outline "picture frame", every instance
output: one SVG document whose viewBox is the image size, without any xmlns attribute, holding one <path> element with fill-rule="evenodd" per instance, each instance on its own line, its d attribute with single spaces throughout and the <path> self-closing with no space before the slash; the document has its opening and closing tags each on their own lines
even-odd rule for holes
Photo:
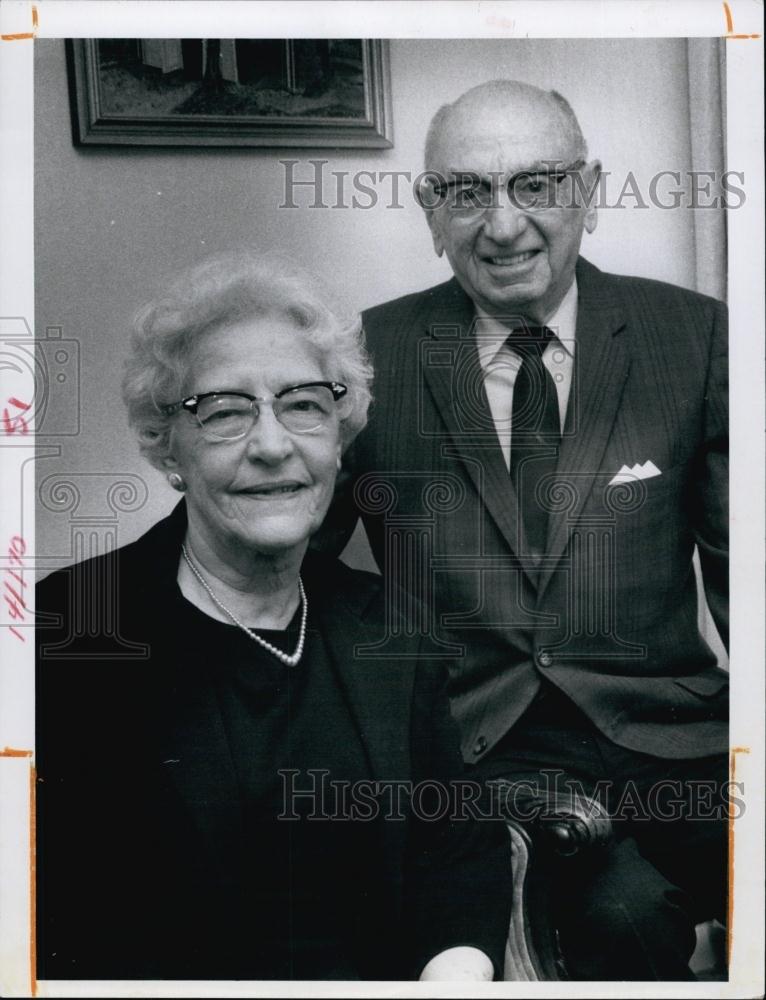
<svg viewBox="0 0 766 1000">
<path fill-rule="evenodd" d="M 79 146 L 292 147 L 390 148 L 393 143 L 388 42 L 380 39 L 101 39 L 67 39 L 67 50 L 74 143 Z"/>
</svg>

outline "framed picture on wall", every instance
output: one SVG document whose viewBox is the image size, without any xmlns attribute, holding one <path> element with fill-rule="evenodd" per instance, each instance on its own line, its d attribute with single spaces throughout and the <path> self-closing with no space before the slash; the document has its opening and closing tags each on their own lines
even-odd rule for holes
<svg viewBox="0 0 766 1000">
<path fill-rule="evenodd" d="M 387 41 L 352 39 L 161 39 L 99 39 L 69 40 L 68 51 L 74 142 L 79 145 L 254 146 L 387 148 L 393 146 Z"/>
</svg>

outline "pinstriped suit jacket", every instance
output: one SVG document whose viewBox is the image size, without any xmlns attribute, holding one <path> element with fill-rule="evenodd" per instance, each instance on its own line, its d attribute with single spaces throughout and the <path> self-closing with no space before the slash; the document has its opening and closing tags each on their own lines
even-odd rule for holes
<svg viewBox="0 0 766 1000">
<path fill-rule="evenodd" d="M 706 756 L 727 749 L 728 680 L 699 632 L 692 557 L 696 544 L 701 558 L 708 603 L 725 642 L 728 638 L 728 536 L 727 331 L 725 306 L 712 299 L 665 283 L 603 273 L 581 258 L 576 269 L 579 293 L 574 378 L 556 477 L 543 499 L 550 511 L 546 553 L 539 565 L 530 558 L 519 521 L 517 501 L 500 450 L 484 390 L 472 329 L 474 305 L 455 280 L 368 310 L 363 319 L 376 373 L 375 398 L 369 423 L 345 457 L 343 480 L 326 525 L 323 546 L 340 548 L 361 514 L 376 559 L 388 581 L 391 606 L 413 591 L 420 600 L 411 628 L 428 634 L 434 653 L 450 657 L 452 709 L 462 728 L 464 758 L 477 763 L 528 707 L 544 676 L 570 696 L 609 739 L 637 751 L 673 758 Z M 662 474 L 621 485 L 609 485 L 619 469 L 651 461 Z M 394 630 L 381 636 L 379 652 L 395 656 L 399 639 Z"/>
</svg>

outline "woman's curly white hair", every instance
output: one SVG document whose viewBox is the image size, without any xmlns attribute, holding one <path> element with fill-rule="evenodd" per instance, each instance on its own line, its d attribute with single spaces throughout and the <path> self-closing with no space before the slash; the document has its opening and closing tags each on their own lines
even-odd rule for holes
<svg viewBox="0 0 766 1000">
<path fill-rule="evenodd" d="M 188 362 L 197 342 L 209 332 L 225 324 L 249 318 L 272 317 L 288 321 L 298 335 L 308 339 L 321 353 L 327 377 L 345 384 L 349 390 L 340 426 L 341 442 L 345 449 L 365 424 L 371 397 L 372 370 L 365 350 L 359 317 L 339 310 L 317 286 L 317 282 L 288 261 L 276 257 L 242 253 L 214 255 L 180 274 L 163 295 L 143 307 L 136 317 L 122 384 L 122 395 L 142 453 L 159 469 L 168 452 L 171 417 L 165 416 L 160 407 L 178 401 L 182 394 Z"/>
</svg>

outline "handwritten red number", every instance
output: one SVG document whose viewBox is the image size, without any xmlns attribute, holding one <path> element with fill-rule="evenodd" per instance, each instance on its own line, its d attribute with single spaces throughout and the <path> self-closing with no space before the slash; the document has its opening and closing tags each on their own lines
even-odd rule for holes
<svg viewBox="0 0 766 1000">
<path fill-rule="evenodd" d="M 27 606 L 22 595 L 6 578 L 3 582 L 4 589 L 8 593 L 3 593 L 3 597 L 9 609 L 10 616 L 13 620 L 21 622 L 26 620 L 25 610 Z M 21 558 L 26 552 L 26 543 L 22 536 L 16 535 L 11 538 L 7 552 L 10 563 L 23 568 L 23 563 Z M 6 567 L 5 571 L 19 584 L 22 589 L 27 587 L 26 581 L 13 569 Z M 12 625 L 7 625 L 10 630 L 19 641 L 26 642 L 25 636 Z M 20 404 L 15 398 L 8 401 L 26 408 L 25 404 Z"/>
<path fill-rule="evenodd" d="M 18 433 L 25 434 L 29 433 L 29 428 L 27 420 L 20 414 L 11 415 L 7 407 L 3 407 L 2 418 L 5 433 L 10 434 Z M 10 397 L 8 403 L 12 406 L 20 410 L 25 411 L 29 410 L 30 404 L 21 401 L 14 397 Z"/>
</svg>

